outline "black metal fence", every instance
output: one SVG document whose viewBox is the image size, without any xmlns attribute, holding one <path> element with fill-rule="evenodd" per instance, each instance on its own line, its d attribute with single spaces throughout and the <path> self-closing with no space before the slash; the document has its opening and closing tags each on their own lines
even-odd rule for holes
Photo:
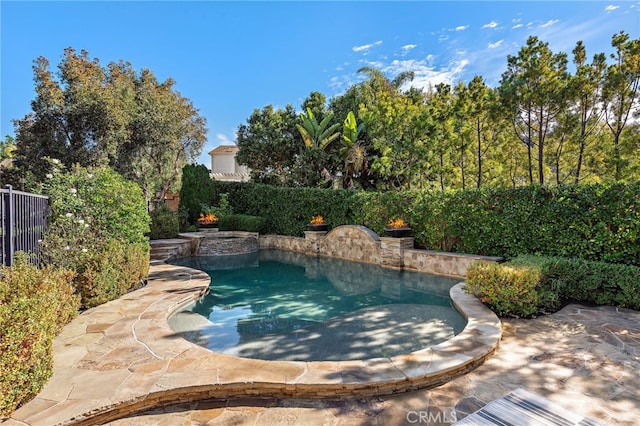
<svg viewBox="0 0 640 426">
<path fill-rule="evenodd" d="M 15 251 L 22 251 L 32 254 L 31 258 L 33 263 L 39 263 L 37 248 L 46 230 L 49 205 L 48 197 L 41 195 L 12 190 L 11 185 L 6 185 L 0 192 L 0 209 L 2 216 L 2 238 L 1 255 L 3 264 L 9 266 L 13 265 L 13 259 Z"/>
</svg>

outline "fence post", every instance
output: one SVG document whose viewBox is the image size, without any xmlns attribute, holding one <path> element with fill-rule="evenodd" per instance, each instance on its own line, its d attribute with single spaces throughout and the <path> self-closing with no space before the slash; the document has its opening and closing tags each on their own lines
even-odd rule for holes
<svg viewBox="0 0 640 426">
<path fill-rule="evenodd" d="M 4 238 L 5 254 L 4 264 L 7 266 L 13 266 L 13 258 L 15 249 L 14 226 L 14 199 L 11 185 L 8 184 L 4 186 L 8 191 L 2 195 L 5 197 L 4 204 L 5 209 L 4 216 Z"/>
</svg>

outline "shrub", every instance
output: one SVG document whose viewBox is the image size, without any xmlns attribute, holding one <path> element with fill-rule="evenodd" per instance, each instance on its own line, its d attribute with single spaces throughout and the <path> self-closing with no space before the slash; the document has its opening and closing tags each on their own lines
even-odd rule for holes
<svg viewBox="0 0 640 426">
<path fill-rule="evenodd" d="M 196 223 L 203 205 L 207 206 L 214 205 L 217 199 L 216 182 L 210 177 L 208 169 L 203 165 L 188 164 L 183 167 L 182 172 L 182 185 L 180 191 L 180 202 L 179 206 L 181 219 L 180 228 L 183 231 L 187 230 L 187 227 Z"/>
<path fill-rule="evenodd" d="M 493 263 L 477 263 L 468 268 L 466 280 L 466 289 L 486 304 L 499 315 L 504 316 L 510 315 L 526 317 L 530 317 L 539 311 L 542 297 L 540 289 L 544 278 L 540 268 L 522 266 L 518 267 Z"/>
<path fill-rule="evenodd" d="M 129 291 L 148 275 L 149 263 L 149 251 L 148 244 L 127 244 L 115 239 L 109 239 L 100 245 L 100 250 L 92 251 L 83 264 L 78 266 L 78 275 L 74 281 L 76 291 L 80 294 L 83 307 L 88 308 L 116 299 Z"/>
<path fill-rule="evenodd" d="M 73 276 L 72 271 L 49 268 L 39 269 L 27 262 L 26 256 L 17 255 L 15 263 L 12 267 L 3 267 L 0 290 L 0 415 L 7 415 L 24 402 L 28 401 L 40 391 L 51 375 L 53 366 L 52 349 L 53 340 L 58 331 L 78 313 L 79 299 L 74 293 L 70 282 Z"/>
<path fill-rule="evenodd" d="M 169 208 L 166 204 L 162 204 L 160 207 L 151 212 L 151 226 L 149 236 L 150 240 L 175 238 L 178 234 L 179 230 L 179 220 L 178 215 Z"/>
<path fill-rule="evenodd" d="M 241 231 L 263 233 L 266 228 L 266 219 L 262 217 L 256 216 L 237 214 L 232 215 L 222 216 L 219 220 L 219 229 L 222 231 Z"/>
<path fill-rule="evenodd" d="M 563 301 L 573 301 L 624 307 L 640 310 L 640 267 L 577 259 L 526 255 L 517 257 L 505 264 L 497 264 L 475 263 L 467 271 L 467 290 L 478 297 L 500 315 L 510 315 L 528 317 L 537 313 L 557 310 Z"/>
<path fill-rule="evenodd" d="M 50 198 L 51 213 L 49 217 L 49 226 L 42 243 L 43 258 L 55 266 L 76 271 L 76 276 L 73 283 L 81 297 L 82 307 L 90 307 L 118 297 L 125 293 L 132 284 L 132 280 L 139 281 L 148 271 L 149 247 L 146 235 L 149 231 L 149 218 L 141 189 L 135 184 L 126 180 L 110 168 L 87 169 L 76 167 L 69 172 L 59 171 L 50 175 L 42 189 Z"/>
</svg>

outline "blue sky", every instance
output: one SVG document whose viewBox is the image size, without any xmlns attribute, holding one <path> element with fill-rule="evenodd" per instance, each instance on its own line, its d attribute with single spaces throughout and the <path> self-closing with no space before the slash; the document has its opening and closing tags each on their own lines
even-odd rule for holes
<svg viewBox="0 0 640 426">
<path fill-rule="evenodd" d="M 430 84 L 466 82 L 480 74 L 490 86 L 496 86 L 506 67 L 507 55 L 516 55 L 529 36 L 534 35 L 548 44 L 553 51 L 569 54 L 579 39 L 584 42 L 589 57 L 598 52 L 611 53 L 611 37 L 623 29 L 633 38 L 640 37 L 640 3 L 636 1 L 420 1 L 400 2 L 286 1 L 232 2 L 210 1 L 179 2 L 159 1 L 41 1 L 35 2 L 1 0 L 0 5 L 1 35 L 0 77 L 1 82 L 0 137 L 14 135 L 12 119 L 21 118 L 30 111 L 30 102 L 34 98 L 32 65 L 37 56 L 47 57 L 55 71 L 65 48 L 84 49 L 103 66 L 121 59 L 130 62 L 136 71 L 148 67 L 161 81 L 171 76 L 176 82 L 175 89 L 188 98 L 207 120 L 208 141 L 198 162 L 209 166 L 208 151 L 221 144 L 234 143 L 237 126 L 244 123 L 254 110 L 270 104 L 280 108 L 292 103 L 297 109 L 311 91 L 320 91 L 330 99 L 363 78 L 356 71 L 363 66 L 375 66 L 392 78 L 402 71 L 414 71 L 417 75 L 412 85 L 425 87 Z"/>
</svg>

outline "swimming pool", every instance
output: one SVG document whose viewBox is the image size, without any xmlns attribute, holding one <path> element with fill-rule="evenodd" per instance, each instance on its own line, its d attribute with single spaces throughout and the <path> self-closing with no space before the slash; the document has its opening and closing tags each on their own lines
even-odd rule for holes
<svg viewBox="0 0 640 426">
<path fill-rule="evenodd" d="M 278 250 L 262 250 L 256 253 L 232 256 L 194 257 L 179 259 L 171 263 L 207 271 L 212 280 L 208 294 L 169 317 L 169 324 L 176 333 L 188 340 L 216 352 L 261 360 L 322 361 L 352 360 L 394 356 L 426 348 L 450 339 L 464 329 L 467 320 L 450 304 L 449 291 L 460 279 L 442 276 L 383 268 L 379 266 Z"/>
</svg>

